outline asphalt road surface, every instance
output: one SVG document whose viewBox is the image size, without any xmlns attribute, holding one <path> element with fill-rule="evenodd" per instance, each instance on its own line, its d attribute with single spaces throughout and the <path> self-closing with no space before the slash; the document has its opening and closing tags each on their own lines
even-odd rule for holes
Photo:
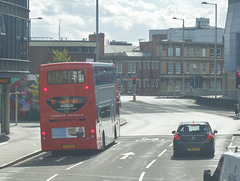
<svg viewBox="0 0 240 181">
<path fill-rule="evenodd" d="M 240 127 L 239 121 L 230 116 L 232 112 L 196 105 L 193 100 L 173 99 L 155 99 L 152 97 L 137 97 L 137 102 L 132 102 L 130 97 L 122 97 L 121 117 L 128 122 L 121 127 L 121 136 L 116 142 L 103 152 L 93 151 L 80 151 L 68 152 L 57 156 L 53 156 L 49 153 L 43 153 L 29 160 L 27 160 L 17 165 L 0 170 L 0 180 L 37 180 L 41 181 L 68 180 L 99 181 L 165 181 L 199 181 L 203 180 L 203 170 L 208 169 L 214 171 L 222 153 L 226 151 L 225 147 L 233 143 L 237 139 L 233 135 Z M 216 152 L 214 158 L 211 158 L 200 155 L 188 155 L 178 158 L 173 157 L 172 145 L 173 135 L 170 133 L 177 128 L 179 121 L 193 121 L 196 120 L 202 120 L 209 121 L 213 129 L 220 131 L 216 136 Z"/>
</svg>

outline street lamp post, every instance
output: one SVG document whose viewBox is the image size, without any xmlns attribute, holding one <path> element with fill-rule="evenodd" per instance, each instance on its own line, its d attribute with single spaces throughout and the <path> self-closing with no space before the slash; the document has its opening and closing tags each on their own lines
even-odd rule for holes
<svg viewBox="0 0 240 181">
<path fill-rule="evenodd" d="M 185 40 L 184 35 L 184 31 L 185 29 L 184 24 L 184 19 L 176 18 L 178 17 L 173 17 L 173 19 L 180 20 L 182 20 L 183 22 L 182 30 L 183 28 L 182 32 L 183 30 L 183 48 L 182 55 L 183 59 L 182 62 L 183 60 L 182 67 L 182 81 L 183 83 L 182 88 L 182 92 L 184 96 L 184 90 L 185 90 L 184 86 L 185 82 L 184 71 L 184 47 L 185 49 L 184 44 Z"/>
<path fill-rule="evenodd" d="M 39 20 L 44 19 L 42 17 L 39 17 L 35 18 L 30 18 L 29 21 L 29 41 L 31 38 L 31 21 L 34 20 Z"/>
<path fill-rule="evenodd" d="M 214 56 L 215 60 L 214 65 L 214 86 L 215 98 L 217 98 L 217 92 L 216 94 L 217 88 L 217 4 L 215 3 L 202 2 L 201 4 L 214 5 L 215 7 L 215 45 Z"/>
<path fill-rule="evenodd" d="M 96 62 L 98 62 L 98 58 L 99 54 L 98 56 L 99 52 L 98 53 L 99 49 L 98 51 L 99 47 L 99 42 L 98 44 L 99 40 L 99 37 L 98 32 L 99 24 L 98 19 L 99 21 L 99 13 L 98 8 L 99 10 L 98 5 L 99 7 L 98 2 L 98 0 L 96 0 Z"/>
</svg>

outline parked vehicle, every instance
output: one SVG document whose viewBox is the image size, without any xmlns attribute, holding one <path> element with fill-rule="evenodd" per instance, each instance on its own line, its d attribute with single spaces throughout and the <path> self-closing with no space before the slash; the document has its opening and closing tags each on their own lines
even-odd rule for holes
<svg viewBox="0 0 240 181">
<path fill-rule="evenodd" d="M 239 150 L 240 146 L 238 147 L 232 147 L 231 148 L 235 148 L 235 152 L 230 152 L 223 153 L 220 159 L 217 167 L 213 174 L 212 176 L 210 170 L 205 170 L 203 175 L 204 181 L 240 181 L 240 154 Z"/>
<path fill-rule="evenodd" d="M 215 134 L 219 132 L 215 130 L 213 132 L 209 123 L 204 121 L 200 121 L 196 122 L 195 121 L 193 122 L 181 122 L 178 127 L 177 131 L 173 131 L 174 136 L 173 143 L 173 156 L 175 157 L 180 155 L 184 153 L 191 153 L 195 152 L 207 154 L 209 156 L 213 157 L 215 152 Z"/>
</svg>

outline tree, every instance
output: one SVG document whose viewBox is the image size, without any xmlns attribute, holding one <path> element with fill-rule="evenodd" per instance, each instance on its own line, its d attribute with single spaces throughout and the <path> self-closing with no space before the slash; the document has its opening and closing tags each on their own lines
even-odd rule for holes
<svg viewBox="0 0 240 181">
<path fill-rule="evenodd" d="M 51 63 L 66 62 L 70 62 L 72 57 L 68 56 L 68 52 L 65 48 L 62 52 L 59 50 L 52 50 L 54 54 L 53 59 L 53 61 L 52 62 L 48 62 Z M 30 87 L 29 92 L 33 95 L 35 100 L 38 102 L 39 100 L 39 75 L 37 75 L 36 78 L 35 84 L 32 84 Z"/>
<path fill-rule="evenodd" d="M 36 75 L 36 79 L 35 84 L 31 84 L 30 87 L 29 92 L 32 94 L 35 101 L 38 102 L 39 98 L 39 75 Z"/>
<path fill-rule="evenodd" d="M 65 48 L 61 53 L 61 51 L 57 49 L 58 50 L 54 50 L 54 49 L 52 50 L 54 55 L 53 58 L 53 63 L 62 62 L 69 62 L 71 61 L 71 57 L 69 55 L 68 57 L 68 52 Z"/>
</svg>

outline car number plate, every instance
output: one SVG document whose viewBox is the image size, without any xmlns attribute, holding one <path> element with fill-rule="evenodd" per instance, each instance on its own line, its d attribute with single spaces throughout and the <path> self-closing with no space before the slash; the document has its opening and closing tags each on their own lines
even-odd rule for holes
<svg viewBox="0 0 240 181">
<path fill-rule="evenodd" d="M 75 148 L 75 145 L 73 144 L 66 144 L 68 145 L 63 145 L 63 148 L 66 148 L 64 149 L 69 148 Z"/>
<path fill-rule="evenodd" d="M 188 148 L 188 151 L 200 151 L 200 148 Z"/>
</svg>

